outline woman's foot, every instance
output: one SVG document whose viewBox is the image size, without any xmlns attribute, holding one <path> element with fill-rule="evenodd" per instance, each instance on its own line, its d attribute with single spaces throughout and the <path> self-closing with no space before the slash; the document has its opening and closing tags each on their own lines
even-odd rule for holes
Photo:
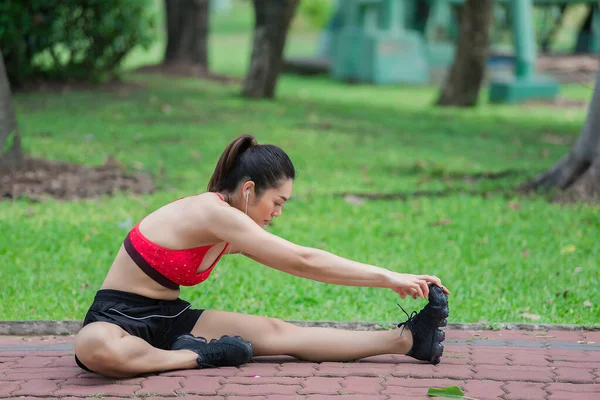
<svg viewBox="0 0 600 400">
<path fill-rule="evenodd" d="M 248 363 L 252 359 L 253 353 L 253 348 L 251 343 L 243 340 L 238 336 L 223 336 L 219 339 L 214 339 L 208 342 L 203 338 L 194 336 L 190 334 L 184 334 L 177 337 L 171 345 L 171 350 L 190 350 L 198 354 L 197 363 L 200 368 L 207 368 L 227 366 L 237 366 Z"/>
<path fill-rule="evenodd" d="M 435 365 L 438 364 L 443 353 L 443 347 L 442 343 L 445 339 L 445 333 L 438 328 L 446 326 L 449 313 L 447 296 L 439 286 L 429 284 L 429 302 L 419 313 L 413 312 L 407 321 L 398 324 L 398 327 L 404 326 L 410 330 L 412 334 L 413 344 L 407 355 L 419 360 L 427 361 Z"/>
</svg>

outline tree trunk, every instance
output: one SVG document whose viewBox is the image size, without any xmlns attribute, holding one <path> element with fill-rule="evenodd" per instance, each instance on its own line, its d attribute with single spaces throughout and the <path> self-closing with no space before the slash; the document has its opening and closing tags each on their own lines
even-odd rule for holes
<svg viewBox="0 0 600 400">
<path fill-rule="evenodd" d="M 453 106 L 468 107 L 475 106 L 486 69 L 486 61 L 489 45 L 489 36 L 492 19 L 494 0 L 466 0 L 462 9 L 459 35 L 456 53 L 450 72 L 447 74 L 443 88 L 437 104 L 443 106 Z"/>
<path fill-rule="evenodd" d="M 167 39 L 167 44 L 163 64 L 168 67 L 194 68 L 205 71 L 208 69 L 208 44 L 209 22 L 209 5 L 210 0 L 165 0 Z"/>
<path fill-rule="evenodd" d="M 0 166 L 7 167 L 14 170 L 18 169 L 23 164 L 23 153 L 21 145 L 21 141 L 14 110 L 12 104 L 12 98 L 10 86 L 2 54 L 0 49 Z"/>
<path fill-rule="evenodd" d="M 298 4 L 300 0 L 253 0 L 255 15 L 255 24 L 252 54 L 248 73 L 243 86 L 243 95 L 253 98 L 274 98 L 277 80 L 281 70 L 283 54 L 287 34 Z"/>
<path fill-rule="evenodd" d="M 597 74 L 593 96 L 588 108 L 586 121 L 576 142 L 568 154 L 547 171 L 539 175 L 532 180 L 520 186 L 520 190 L 527 191 L 542 189 L 546 190 L 554 188 L 570 191 L 572 199 L 579 198 L 600 200 L 600 68 Z"/>
</svg>

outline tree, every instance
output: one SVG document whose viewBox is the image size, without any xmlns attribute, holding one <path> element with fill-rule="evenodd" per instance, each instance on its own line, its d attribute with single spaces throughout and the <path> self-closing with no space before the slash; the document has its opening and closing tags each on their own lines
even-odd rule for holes
<svg viewBox="0 0 600 400">
<path fill-rule="evenodd" d="M 0 166 L 7 167 L 11 169 L 17 169 L 22 165 L 24 157 L 21 145 L 21 141 L 14 110 L 12 104 L 12 98 L 10 85 L 7 74 L 2 53 L 0 48 Z"/>
<path fill-rule="evenodd" d="M 572 198 L 579 198 L 600 200 L 600 69 L 597 74 L 593 96 L 588 108 L 586 121 L 578 138 L 569 153 L 548 170 L 522 185 L 521 189 L 527 191 L 557 188 L 563 190 L 568 189 Z"/>
<path fill-rule="evenodd" d="M 165 0 L 167 39 L 167 44 L 163 63 L 165 67 L 205 73 L 208 69 L 208 44 L 209 22 L 209 6 L 210 0 Z"/>
<path fill-rule="evenodd" d="M 248 73 L 243 86 L 243 94 L 248 97 L 257 98 L 273 98 L 275 94 L 275 89 L 282 65 L 283 52 L 289 28 L 300 0 L 253 0 L 255 16 L 255 23 L 253 45 L 253 49 Z"/>
<path fill-rule="evenodd" d="M 478 96 L 485 72 L 489 45 L 489 38 L 494 2 L 493 0 L 466 0 L 461 11 L 460 29 L 456 53 L 450 72 L 447 74 L 441 94 L 437 104 L 443 106 L 451 106 L 470 107 L 476 105 Z"/>
</svg>

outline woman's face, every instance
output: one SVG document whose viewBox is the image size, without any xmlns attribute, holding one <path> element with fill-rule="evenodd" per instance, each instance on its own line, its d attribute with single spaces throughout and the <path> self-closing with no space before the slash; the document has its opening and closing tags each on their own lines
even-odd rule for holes
<svg viewBox="0 0 600 400">
<path fill-rule="evenodd" d="M 264 190 L 258 199 L 254 199 L 251 194 L 248 207 L 248 214 L 259 226 L 264 227 L 276 217 L 280 216 L 282 213 L 282 209 L 285 203 L 290 197 L 292 192 L 293 180 L 289 179 L 282 179 L 277 187 Z"/>
</svg>

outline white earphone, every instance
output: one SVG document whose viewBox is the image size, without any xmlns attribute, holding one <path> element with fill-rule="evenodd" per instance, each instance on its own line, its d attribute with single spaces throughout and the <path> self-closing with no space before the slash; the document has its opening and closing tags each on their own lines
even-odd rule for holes
<svg viewBox="0 0 600 400">
<path fill-rule="evenodd" d="M 252 190 L 248 189 L 246 191 L 246 208 L 245 212 L 247 215 L 248 209 L 248 205 L 249 195 L 251 191 Z"/>
</svg>

